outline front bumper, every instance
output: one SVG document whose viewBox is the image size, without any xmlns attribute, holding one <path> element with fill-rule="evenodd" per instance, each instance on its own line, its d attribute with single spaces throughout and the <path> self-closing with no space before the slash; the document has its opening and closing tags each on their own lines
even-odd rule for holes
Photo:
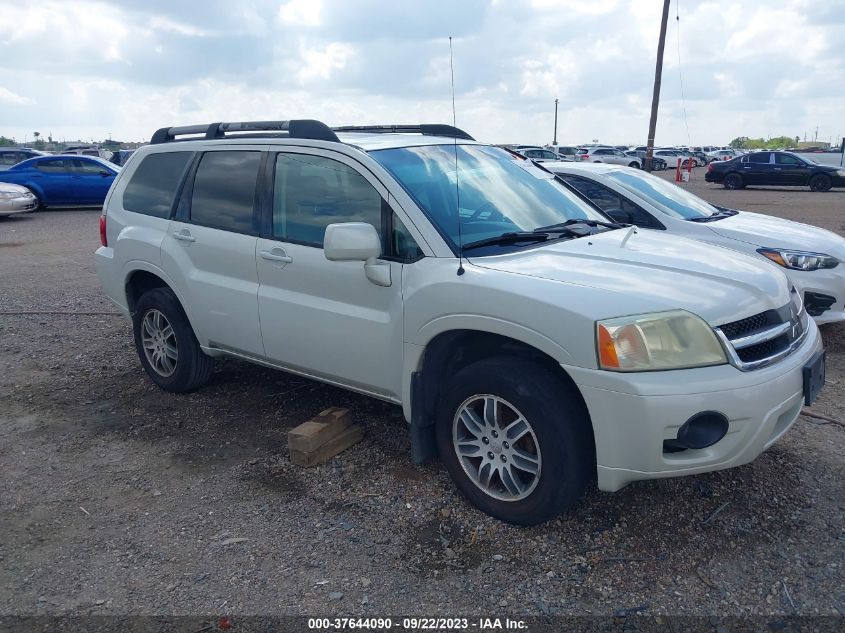
<svg viewBox="0 0 845 633">
<path fill-rule="evenodd" d="M 810 321 L 808 334 L 802 346 L 783 361 L 759 370 L 742 372 L 730 365 L 684 370 L 627 374 L 564 366 L 582 393 L 591 417 L 595 438 L 599 490 L 616 491 L 632 481 L 686 475 L 730 468 L 750 462 L 782 436 L 796 420 L 803 405 L 803 366 L 822 346 L 818 328 Z M 663 453 L 663 441 L 676 438 L 679 427 L 692 416 L 703 411 L 716 411 L 725 415 L 730 423 L 726 436 L 710 447 L 673 453 Z"/>
<path fill-rule="evenodd" d="M 845 320 L 845 263 L 841 263 L 834 268 L 810 271 L 784 270 L 798 291 L 803 299 L 808 292 L 834 297 L 835 301 L 830 308 L 818 315 L 813 317 L 817 324 L 831 323 Z"/>
<path fill-rule="evenodd" d="M 37 199 L 33 196 L 22 196 L 14 198 L 0 198 L 0 215 L 9 215 L 29 212 L 35 210 L 37 206 Z"/>
</svg>

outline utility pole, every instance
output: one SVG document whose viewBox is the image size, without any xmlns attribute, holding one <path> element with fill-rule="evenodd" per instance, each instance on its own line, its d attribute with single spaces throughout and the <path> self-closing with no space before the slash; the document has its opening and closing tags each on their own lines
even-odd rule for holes
<svg viewBox="0 0 845 633">
<path fill-rule="evenodd" d="M 554 128 L 553 141 L 552 145 L 557 145 L 557 132 L 558 110 L 558 103 L 559 101 L 557 97 L 554 101 L 555 105 Z"/>
<path fill-rule="evenodd" d="M 664 0 L 661 25 L 658 46 L 653 94 L 646 153 L 645 163 L 644 167 L 646 171 L 651 171 L 655 135 L 661 82 L 664 51 L 668 17 L 670 4 L 670 0 Z"/>
</svg>

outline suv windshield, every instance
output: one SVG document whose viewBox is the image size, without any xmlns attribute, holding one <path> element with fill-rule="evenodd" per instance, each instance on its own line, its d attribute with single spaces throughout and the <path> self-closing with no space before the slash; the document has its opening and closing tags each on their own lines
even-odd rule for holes
<svg viewBox="0 0 845 633">
<path fill-rule="evenodd" d="M 683 219 L 704 218 L 719 214 L 719 210 L 711 204 L 671 183 L 652 175 L 638 171 L 618 170 L 606 175 L 628 189 L 659 204 L 658 209 L 670 216 Z"/>
<path fill-rule="evenodd" d="M 554 175 L 535 166 L 529 161 L 516 159 L 501 148 L 477 145 L 434 145 L 371 151 L 370 155 L 388 170 L 417 203 L 455 250 L 459 242 L 458 221 L 460 217 L 460 241 L 465 244 L 516 232 L 527 232 L 572 220 L 588 220 L 607 222 L 608 218 L 588 205 L 556 180 Z M 514 243 L 509 248 L 519 248 Z"/>
</svg>

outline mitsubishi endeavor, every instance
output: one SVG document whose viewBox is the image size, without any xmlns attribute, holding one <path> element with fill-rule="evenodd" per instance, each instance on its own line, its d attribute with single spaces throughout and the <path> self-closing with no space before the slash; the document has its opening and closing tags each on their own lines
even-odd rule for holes
<svg viewBox="0 0 845 633">
<path fill-rule="evenodd" d="M 746 464 L 781 438 L 824 383 L 824 354 L 817 328 L 784 274 L 770 264 L 731 250 L 615 223 L 548 171 L 446 125 L 382 126 L 331 128 L 317 121 L 293 120 L 161 128 L 117 176 L 104 204 L 95 266 L 107 295 L 131 319 L 140 362 L 153 382 L 172 393 L 197 389 L 210 378 L 214 357 L 231 356 L 306 376 L 401 405 L 410 427 L 412 452 L 417 461 L 438 455 L 462 493 L 484 512 L 516 524 L 534 524 L 553 517 L 578 501 L 594 480 L 602 491 L 615 491 L 636 480 L 693 474 Z"/>
</svg>

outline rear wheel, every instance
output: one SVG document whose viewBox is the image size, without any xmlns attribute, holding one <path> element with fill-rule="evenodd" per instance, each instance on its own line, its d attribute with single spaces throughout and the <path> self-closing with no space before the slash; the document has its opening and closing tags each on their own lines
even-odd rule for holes
<svg viewBox="0 0 845 633">
<path fill-rule="evenodd" d="M 742 178 L 739 174 L 734 173 L 730 173 L 725 176 L 723 180 L 723 184 L 724 188 L 732 190 L 741 189 L 745 187 L 744 182 Z"/>
<path fill-rule="evenodd" d="M 832 185 L 832 182 L 830 177 L 824 174 L 819 174 L 810 179 L 809 186 L 812 191 L 821 192 L 825 192 L 831 189 Z"/>
<path fill-rule="evenodd" d="M 470 502 L 486 513 L 505 521 L 522 525 L 533 525 L 550 519 L 577 503 L 583 496 L 595 473 L 595 461 L 590 422 L 580 398 L 547 369 L 528 361 L 510 358 L 493 358 L 477 362 L 461 370 L 449 380 L 450 386 L 439 406 L 436 431 L 439 450 L 445 466 L 457 486 Z"/>
<path fill-rule="evenodd" d="M 159 387 L 172 392 L 186 392 L 198 388 L 207 382 L 213 371 L 213 360 L 202 351 L 189 322 L 175 294 L 168 288 L 155 288 L 141 295 L 133 316 L 133 329 L 136 348 L 142 365 L 149 376 Z"/>
<path fill-rule="evenodd" d="M 632 168 L 638 168 L 640 167 L 639 163 L 633 161 L 629 163 L 628 166 Z"/>
</svg>

